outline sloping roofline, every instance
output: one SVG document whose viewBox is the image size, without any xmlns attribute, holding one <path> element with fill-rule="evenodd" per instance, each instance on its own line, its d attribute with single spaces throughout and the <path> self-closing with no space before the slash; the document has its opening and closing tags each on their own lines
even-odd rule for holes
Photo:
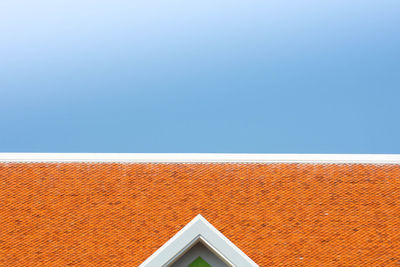
<svg viewBox="0 0 400 267">
<path fill-rule="evenodd" d="M 133 163 L 316 163 L 349 164 L 400 164 L 400 154 L 247 154 L 191 153 L 0 153 L 0 162 L 84 162 L 103 163 L 110 162 Z"/>
<path fill-rule="evenodd" d="M 199 213 L 196 217 L 169 240 L 152 255 L 143 262 L 139 267 L 152 267 L 169 266 L 181 256 L 189 250 L 191 246 L 198 242 L 201 242 L 212 251 L 218 255 L 222 260 L 230 266 L 253 267 L 259 266 L 253 261 L 238 248 L 227 238 L 213 226 L 203 217 Z"/>
</svg>

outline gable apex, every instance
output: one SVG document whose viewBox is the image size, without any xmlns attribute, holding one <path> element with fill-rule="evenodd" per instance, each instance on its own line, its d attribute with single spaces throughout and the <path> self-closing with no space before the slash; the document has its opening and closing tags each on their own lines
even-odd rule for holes
<svg viewBox="0 0 400 267">
<path fill-rule="evenodd" d="M 184 254 L 195 244 L 199 242 L 203 243 L 207 247 L 229 266 L 254 267 L 258 265 L 253 261 L 212 225 L 202 216 L 199 214 L 190 222 L 146 260 L 139 267 L 152 267 L 169 266 Z"/>
</svg>

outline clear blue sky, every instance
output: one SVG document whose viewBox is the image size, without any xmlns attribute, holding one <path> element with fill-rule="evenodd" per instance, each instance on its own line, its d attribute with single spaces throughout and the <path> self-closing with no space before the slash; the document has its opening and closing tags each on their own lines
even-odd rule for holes
<svg viewBox="0 0 400 267">
<path fill-rule="evenodd" d="M 232 0 L 166 1 L 39 0 L 35 1 L 1 0 L 0 9 L 0 152 L 157 152 L 286 153 L 400 153 L 400 0 L 383 0 L 238 1 Z"/>
</svg>

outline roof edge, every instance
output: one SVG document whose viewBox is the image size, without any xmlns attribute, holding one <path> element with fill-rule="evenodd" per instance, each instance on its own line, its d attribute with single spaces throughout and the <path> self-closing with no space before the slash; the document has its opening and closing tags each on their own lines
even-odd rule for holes
<svg viewBox="0 0 400 267">
<path fill-rule="evenodd" d="M 111 163 L 115 162 L 122 163 L 295 163 L 328 164 L 400 164 L 400 154 L 230 154 L 208 153 L 0 153 L 0 163 L 4 163 L 17 162 L 21 163 L 38 162 L 79 162 L 102 163 Z"/>
</svg>

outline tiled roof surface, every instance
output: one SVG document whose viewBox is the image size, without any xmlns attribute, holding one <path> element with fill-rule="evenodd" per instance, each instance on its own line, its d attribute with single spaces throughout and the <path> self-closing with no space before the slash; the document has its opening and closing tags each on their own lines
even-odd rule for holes
<svg viewBox="0 0 400 267">
<path fill-rule="evenodd" d="M 0 266 L 137 266 L 153 253 L 200 212 L 204 217 L 260 266 L 397 266 L 400 262 L 400 165 L 340 164 L 182 164 L 61 163 L 0 163 Z"/>
</svg>

